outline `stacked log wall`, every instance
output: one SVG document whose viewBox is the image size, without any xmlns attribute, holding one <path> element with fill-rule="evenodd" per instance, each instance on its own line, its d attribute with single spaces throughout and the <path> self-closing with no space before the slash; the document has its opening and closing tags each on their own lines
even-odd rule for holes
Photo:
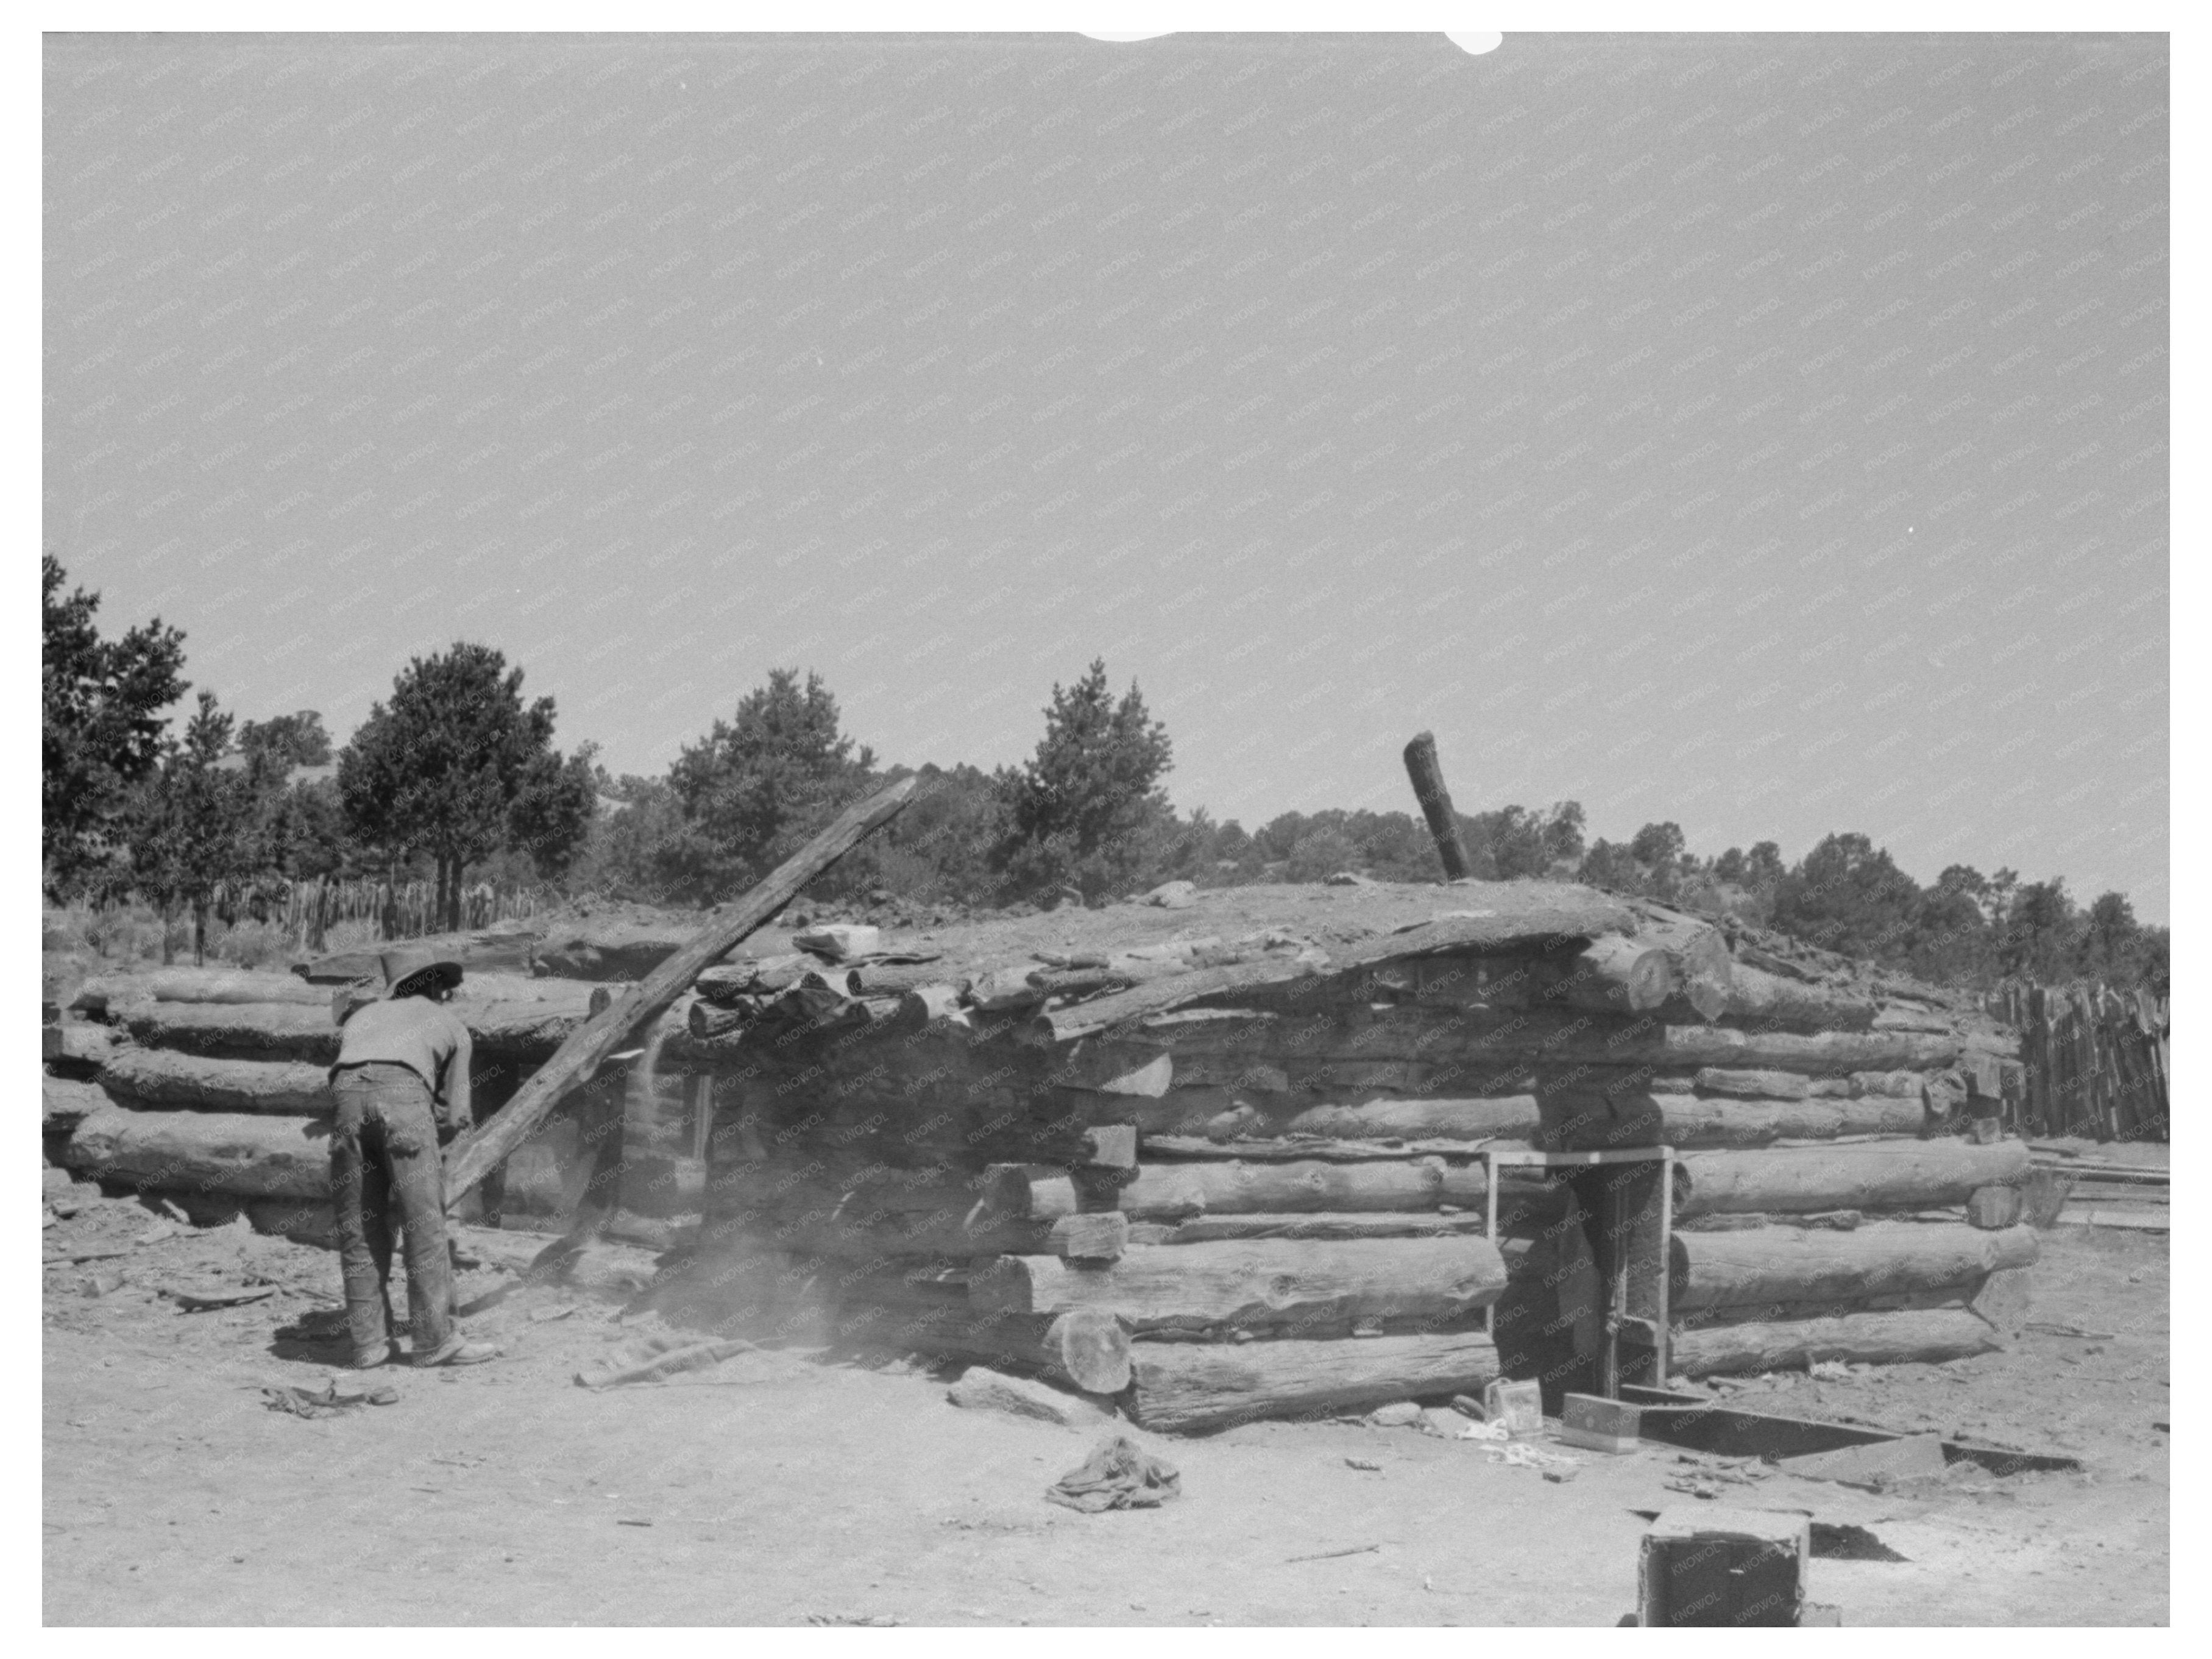
<svg viewBox="0 0 2212 1659">
<path fill-rule="evenodd" d="M 1583 1219 L 1565 1187 L 1523 1170 L 1501 1176 L 1499 1237 L 1485 1237 L 1486 1144 L 1560 1152 L 1668 1144 L 1677 1150 L 1678 1242 L 1670 1267 L 1676 1371 L 1696 1375 L 1790 1358 L 1966 1354 L 1993 1338 L 1975 1306 L 1990 1279 L 2033 1261 L 2033 1235 L 1973 1228 L 1974 1194 L 2025 1179 L 2025 1146 L 1978 1139 L 2020 1079 L 2012 1036 L 1991 1022 L 1919 1000 L 1785 975 L 1685 945 L 1677 928 L 1667 961 L 1694 962 L 1702 1012 L 1637 949 L 1390 955 L 1388 939 L 1291 972 L 1277 958 L 1204 969 L 1206 994 L 1180 1002 L 1141 964 L 1060 1012 L 1036 981 L 1098 989 L 1097 971 L 1036 965 L 966 994 L 907 968 L 898 995 L 868 996 L 867 969 L 783 1024 L 677 1007 L 648 1034 L 664 1101 L 629 1154 L 623 1203 L 674 1230 L 697 1210 L 696 1262 L 727 1313 L 806 1310 L 834 1334 L 1054 1370 L 1040 1320 L 1112 1311 L 1128 1338 L 1136 1419 L 1177 1430 L 1478 1389 L 1490 1378 L 1585 1364 L 1600 1338 L 1595 1268 Z M 336 1027 L 297 1001 L 124 1006 L 105 1086 L 113 1103 L 70 1143 L 86 1170 L 141 1182 L 176 1174 L 177 1118 L 257 1120 L 267 1133 L 312 1134 L 298 1107 L 335 1048 Z M 511 1088 L 587 1015 L 589 986 L 544 981 L 538 996 L 457 1001 L 486 1067 Z M 558 1226 L 594 1160 L 580 1113 L 556 1120 L 507 1166 L 508 1212 Z M 1102 1162 L 1098 1131 L 1126 1131 L 1132 1158 Z M 113 1112 L 172 1119 L 149 1142 Z M 219 1158 L 190 1178 L 225 1182 Z"/>
</svg>

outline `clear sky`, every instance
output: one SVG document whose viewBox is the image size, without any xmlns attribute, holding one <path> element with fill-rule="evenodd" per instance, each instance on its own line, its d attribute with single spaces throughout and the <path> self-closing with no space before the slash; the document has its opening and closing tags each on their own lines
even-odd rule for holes
<svg viewBox="0 0 2212 1659">
<path fill-rule="evenodd" d="M 712 38 L 48 37 L 45 128 L 46 540 L 117 625 L 155 613 L 187 631 L 190 677 L 249 718 L 313 707 L 343 738 L 410 657 L 466 637 L 501 647 L 616 771 L 658 771 L 777 665 L 819 670 L 856 737 L 904 763 L 1011 762 L 1034 744 L 1049 689 L 1103 654 L 1117 684 L 1135 677 L 1176 744 L 1173 799 L 1253 825 L 1289 808 L 1413 808 L 1398 751 L 1430 726 L 1462 809 L 1580 799 L 1596 835 L 1673 817 L 1701 853 L 1771 837 L 1793 859 L 1829 830 L 1863 830 L 1923 881 L 1954 860 L 2130 893 L 2146 921 L 2167 916 L 2167 50 L 2161 36 L 1515 36 L 1476 57 L 1434 35 L 1174 38 L 1114 46 L 1073 36 Z"/>
</svg>

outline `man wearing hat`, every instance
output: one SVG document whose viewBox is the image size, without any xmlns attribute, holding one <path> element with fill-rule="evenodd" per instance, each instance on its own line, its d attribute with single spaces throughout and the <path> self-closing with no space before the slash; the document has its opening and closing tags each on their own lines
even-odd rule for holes
<svg viewBox="0 0 2212 1659">
<path fill-rule="evenodd" d="M 339 1055 L 329 1075 L 337 1106 L 331 1153 L 331 1182 L 349 1327 L 356 1367 L 378 1366 L 396 1357 L 388 1292 L 394 1225 L 403 1234 L 414 1364 L 467 1364 L 497 1357 L 496 1347 L 465 1342 L 452 1325 L 453 1282 L 445 1221 L 441 1141 L 471 1126 L 471 1037 L 459 1019 L 442 1005 L 463 979 L 460 963 L 410 945 L 382 955 L 386 998 L 361 1006 L 343 1024 Z"/>
</svg>

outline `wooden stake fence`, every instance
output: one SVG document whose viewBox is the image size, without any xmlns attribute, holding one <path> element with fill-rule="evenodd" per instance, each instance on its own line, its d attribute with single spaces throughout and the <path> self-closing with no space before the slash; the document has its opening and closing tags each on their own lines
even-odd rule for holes
<svg viewBox="0 0 2212 1659">
<path fill-rule="evenodd" d="M 435 912 L 435 884 L 418 880 L 394 883 L 372 878 L 340 879 L 319 878 L 296 881 L 279 879 L 218 884 L 210 906 L 213 915 L 228 925 L 243 919 L 280 924 L 300 948 L 319 952 L 325 948 L 328 930 L 342 922 L 367 921 L 374 924 L 376 939 L 387 940 L 421 937 L 447 931 Z M 532 888 L 497 889 L 487 882 L 462 890 L 461 931 L 479 931 L 502 921 L 531 920 L 553 903 L 550 896 Z"/>
<path fill-rule="evenodd" d="M 2169 1139 L 2169 999 L 2154 999 L 2144 989 L 2118 990 L 2101 983 L 2056 987 L 2007 984 L 1990 995 L 1988 1012 L 2021 1030 L 2027 1088 L 2020 1106 L 2021 1128 L 2028 1134 L 2165 1141 Z"/>
</svg>

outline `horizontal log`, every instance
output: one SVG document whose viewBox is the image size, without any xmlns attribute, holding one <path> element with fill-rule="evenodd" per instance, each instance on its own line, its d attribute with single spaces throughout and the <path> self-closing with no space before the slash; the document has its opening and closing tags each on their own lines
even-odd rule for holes
<svg viewBox="0 0 2212 1659">
<path fill-rule="evenodd" d="M 278 1004 L 331 1008 L 335 1000 L 374 1000 L 385 993 L 380 974 L 367 981 L 310 981 L 291 975 L 245 970 L 174 968 L 139 974 L 106 975 L 88 981 L 72 1006 L 99 1015 L 142 1001 L 246 1006 Z M 499 970 L 465 971 L 463 996 L 476 1001 L 542 1001 L 585 1006 L 593 987 L 579 982 Z"/>
<path fill-rule="evenodd" d="M 1529 1139 L 1538 1132 L 1541 1122 L 1534 1095 L 1518 1095 L 1492 1098 L 1376 1100 L 1358 1105 L 1326 1105 L 1310 1108 L 1289 1120 L 1284 1127 L 1286 1133 L 1345 1139 L 1370 1139 L 1397 1136 L 1474 1140 Z"/>
<path fill-rule="evenodd" d="M 1112 1310 L 1135 1333 L 1295 1328 L 1317 1322 L 1455 1317 L 1495 1302 L 1507 1279 L 1497 1246 L 1478 1237 L 1368 1240 L 1341 1243 L 1274 1240 L 1132 1248 L 1120 1261 L 1104 1270 L 1078 1267 L 1051 1255 L 1004 1255 L 974 1268 L 969 1279 L 969 1302 L 979 1310 L 1055 1314 L 1085 1307 Z"/>
<path fill-rule="evenodd" d="M 2020 1184 L 2030 1173 L 2027 1147 L 2017 1140 L 1981 1146 L 1959 1141 L 1902 1141 L 1783 1150 L 1687 1152 L 1679 1158 L 1674 1212 L 1680 1218 L 1727 1212 L 1795 1212 L 1923 1209 L 1963 1205 L 1978 1187 Z"/>
<path fill-rule="evenodd" d="M 1634 935 L 1638 942 L 1663 951 L 1668 961 L 1678 1001 L 1698 1019 L 1711 1023 L 1723 1016 L 1733 994 L 1735 963 L 1721 930 L 1699 918 L 1647 903 L 1639 904 L 1640 920 Z"/>
<path fill-rule="evenodd" d="M 86 1021 L 74 1021 L 42 1027 L 42 1057 L 47 1069 L 54 1075 L 86 1079 L 93 1078 L 118 1047 L 117 1033 L 106 1025 Z"/>
<path fill-rule="evenodd" d="M 70 1003 L 71 1009 L 102 1018 L 112 1009 L 147 1000 L 240 1004 L 289 1004 L 328 1007 L 329 988 L 313 985 L 291 974 L 237 969 L 179 967 L 140 973 L 103 974 L 87 980 Z"/>
<path fill-rule="evenodd" d="M 930 1310 L 871 1307 L 856 1299 L 840 1307 L 830 1330 L 835 1339 L 854 1346 L 1003 1363 L 1070 1383 L 1090 1394 L 1119 1394 L 1132 1380 L 1131 1345 L 1127 1333 L 1111 1315 L 1088 1310 L 1051 1317 L 974 1312 L 957 1302 Z"/>
<path fill-rule="evenodd" d="M 1976 1284 L 1993 1271 L 2033 1265 L 2038 1255 L 2036 1233 L 2025 1226 L 1990 1232 L 1965 1224 L 1872 1224 L 1850 1231 L 1777 1228 L 1740 1231 L 1680 1233 L 1674 1236 L 1669 1306 L 1676 1311 L 1754 1304 L 1836 1302 Z"/>
<path fill-rule="evenodd" d="M 1808 1082 L 1802 1076 L 1784 1071 L 1705 1067 L 1693 1073 L 1692 1083 L 1696 1093 L 1742 1098 L 1772 1100 L 1792 1100 L 1808 1097 Z"/>
<path fill-rule="evenodd" d="M 1487 1334 L 1468 1332 L 1446 1334 L 1390 1336 L 1348 1340 L 1258 1340 L 1244 1343 L 1139 1342 L 1133 1346 L 1132 1416 L 1141 1427 L 1156 1431 L 1188 1433 L 1223 1429 L 1243 1422 L 1340 1412 L 1405 1400 L 1479 1393 L 1500 1374 L 1497 1348 Z"/>
<path fill-rule="evenodd" d="M 204 1112 L 143 1111 L 116 1106 L 88 1114 L 72 1133 L 64 1156 L 67 1167 L 84 1176 L 160 1191 L 185 1191 L 240 1196 L 324 1200 L 328 1197 L 330 1124 L 328 1117 Z"/>
<path fill-rule="evenodd" d="M 141 1048 L 170 1049 L 204 1055 L 295 1060 L 328 1065 L 337 1058 L 339 1037 L 326 998 L 322 1006 L 295 1004 L 237 1004 L 137 1003 L 121 1011 L 122 1024 Z"/>
<path fill-rule="evenodd" d="M 326 1067 L 309 1062 L 217 1058 L 126 1044 L 116 1049 L 101 1069 L 99 1080 L 119 1102 L 144 1108 L 207 1111 L 313 1115 L 331 1109 Z"/>
<path fill-rule="evenodd" d="M 1986 1279 L 1976 1279 L 1945 1286 L 1861 1296 L 1773 1300 L 1754 1304 L 1730 1304 L 1686 1310 L 1677 1316 L 1680 1328 L 1702 1329 L 1715 1326 L 1747 1323 L 1787 1324 L 1858 1313 L 1967 1308 Z"/>
<path fill-rule="evenodd" d="M 1910 1137 L 1920 1134 L 1926 1119 L 1919 1100 L 1879 1097 L 1859 1098 L 1830 1097 L 1797 1100 L 1720 1100 L 1678 1096 L 1654 1096 L 1651 1102 L 1659 1116 L 1658 1142 L 1681 1149 L 1765 1146 L 1778 1139 L 1828 1139 L 1859 1135 Z"/>
<path fill-rule="evenodd" d="M 1289 1135 L 1276 1139 L 1235 1138 L 1218 1141 L 1201 1136 L 1146 1133 L 1140 1139 L 1146 1157 L 1161 1162 L 1177 1162 L 1191 1158 L 1226 1158 L 1278 1162 L 1314 1159 L 1340 1163 L 1387 1162 L 1425 1155 L 1471 1157 L 1480 1146 L 1447 1137 L 1335 1140 L 1310 1134 Z"/>
<path fill-rule="evenodd" d="M 1063 1007 L 1045 1009 L 1031 1016 L 1018 1030 L 1024 1041 L 1047 1045 L 1068 1042 L 1176 1009 L 1205 998 L 1286 984 L 1317 973 L 1319 963 L 1302 957 L 1277 957 L 1255 962 L 1198 969 Z"/>
<path fill-rule="evenodd" d="M 1872 1000 L 1858 993 L 1774 974 L 1739 961 L 1734 965 L 1723 1018 L 1747 1025 L 1775 1025 L 1808 1030 L 1865 1031 L 1874 1027 L 1876 1010 Z"/>
<path fill-rule="evenodd" d="M 1353 969 L 1383 961 L 1417 956 L 1538 954 L 1609 934 L 1632 934 L 1640 931 L 1639 919 L 1626 904 L 1586 888 L 1534 882 L 1471 884 L 1447 890 L 1431 921 L 1363 940 L 1329 953 L 1333 970 Z"/>
<path fill-rule="evenodd" d="M 1132 1225 L 1131 1243 L 1176 1245 L 1243 1240 L 1277 1239 L 1336 1242 L 1376 1238 L 1435 1238 L 1486 1234 L 1487 1217 L 1480 1212 L 1456 1213 L 1399 1212 L 1347 1213 L 1202 1215 L 1176 1223 L 1139 1223 Z"/>
<path fill-rule="evenodd" d="M 1853 1071 L 1848 1079 L 1854 1097 L 1877 1096 L 1907 1097 L 1918 1101 L 1924 1097 L 1924 1080 L 1922 1073 L 1908 1069 Z"/>
<path fill-rule="evenodd" d="M 1385 1162 L 1285 1161 L 1252 1162 L 1218 1160 L 1145 1164 L 1121 1194 L 1120 1208 L 1134 1220 L 1184 1220 L 1198 1215 L 1237 1212 L 1341 1212 L 1435 1210 L 1441 1203 L 1467 1207 L 1484 1205 L 1487 1191 L 1485 1167 L 1479 1162 L 1449 1163 L 1440 1157 L 1426 1157 Z"/>
<path fill-rule="evenodd" d="M 1679 1148 L 1761 1147 L 1780 1140 L 1830 1140 L 1854 1135 L 1917 1136 L 1927 1118 L 1919 1100 L 1886 1097 L 1859 1098 L 1829 1097 L 1790 1100 L 1746 1100 L 1629 1092 L 1603 1096 L 1571 1090 L 1541 1096 L 1544 1120 L 1540 1144 L 1551 1151 L 1579 1151 L 1664 1144 Z"/>
<path fill-rule="evenodd" d="M 1670 1343 L 1670 1366 L 1674 1372 L 1692 1377 L 1805 1369 L 1820 1361 L 1872 1364 L 1936 1363 L 1995 1351 L 2002 1345 L 1992 1327 L 1970 1310 L 1940 1309 L 1889 1312 L 1865 1312 L 1796 1322 L 1714 1325 L 1674 1333 Z"/>
<path fill-rule="evenodd" d="M 969 1226 L 958 1216 L 939 1212 L 884 1213 L 869 1221 L 846 1220 L 819 1213 L 783 1212 L 770 1215 L 729 1215 L 714 1208 L 715 1199 L 710 1189 L 706 1215 L 710 1223 L 723 1224 L 741 1221 L 745 1230 L 783 1251 L 857 1261 L 953 1258 L 1014 1252 L 1039 1252 L 1050 1249 L 1049 1223 L 1010 1220 Z"/>
<path fill-rule="evenodd" d="M 707 968 L 693 983 L 701 999 L 714 1006 L 732 1006 L 740 999 L 775 994 L 801 986 L 837 990 L 848 996 L 860 995 L 860 985 L 854 968 L 834 966 L 806 952 L 792 952 L 763 958 L 743 958 Z"/>
<path fill-rule="evenodd" d="M 1842 1076 L 1856 1071 L 1930 1070 L 1954 1065 L 1961 1051 L 1958 1039 L 1917 1033 L 1768 1031 L 1607 1018 L 1598 1014 L 1444 1017 L 1436 1011 L 1409 1009 L 1355 1016 L 1336 1030 L 1305 1033 L 1306 1053 L 1317 1060 L 1416 1055 L 1433 1064 L 1447 1060 L 1635 1068 L 1661 1073 L 1704 1068 L 1772 1069 L 1816 1076 Z"/>
<path fill-rule="evenodd" d="M 1364 971 L 1363 986 L 1370 994 L 1435 1006 L 1516 1010 L 1571 1008 L 1630 1015 L 1664 1007 L 1677 988 L 1668 953 L 1644 941 L 1611 934 L 1581 945 L 1532 956 L 1476 955 L 1405 957 L 1380 963 Z"/>
<path fill-rule="evenodd" d="M 122 1024 L 140 1047 L 228 1058 L 297 1060 L 329 1066 L 337 1057 L 341 1035 L 326 1000 L 322 1008 L 296 1004 L 245 1004 L 140 1003 L 122 1011 Z M 556 996 L 520 1001 L 457 995 L 444 1006 L 469 1029 L 474 1047 L 482 1053 L 533 1062 L 544 1060 L 590 1017 L 589 999 L 594 987 L 577 986 Z M 679 1006 L 641 1036 L 666 1041 L 684 1030 L 686 1009 Z"/>
<path fill-rule="evenodd" d="M 96 1083 L 49 1076 L 42 1079 L 42 1134 L 53 1135 L 73 1131 L 88 1116 L 112 1104 L 109 1096 Z"/>
</svg>

